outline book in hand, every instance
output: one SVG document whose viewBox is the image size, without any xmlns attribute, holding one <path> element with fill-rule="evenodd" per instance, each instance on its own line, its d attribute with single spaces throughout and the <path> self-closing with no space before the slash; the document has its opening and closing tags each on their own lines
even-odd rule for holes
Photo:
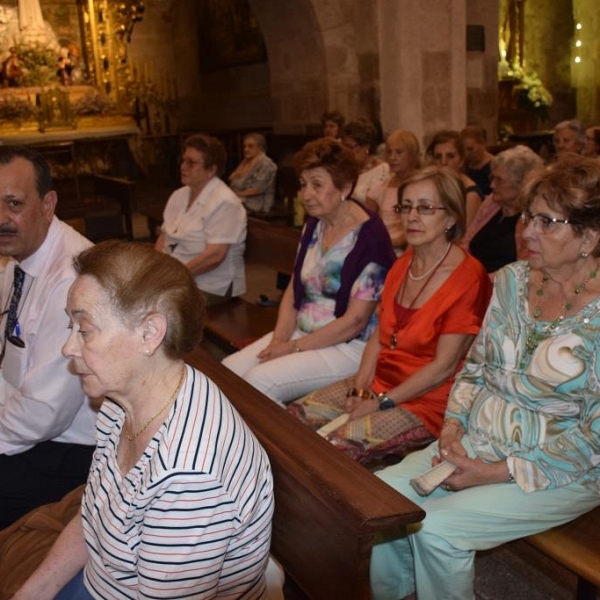
<svg viewBox="0 0 600 600">
<path fill-rule="evenodd" d="M 442 461 L 419 476 L 410 480 L 411 486 L 422 496 L 427 496 L 432 492 L 448 477 L 456 470 L 456 466 L 446 461 Z"/>
</svg>

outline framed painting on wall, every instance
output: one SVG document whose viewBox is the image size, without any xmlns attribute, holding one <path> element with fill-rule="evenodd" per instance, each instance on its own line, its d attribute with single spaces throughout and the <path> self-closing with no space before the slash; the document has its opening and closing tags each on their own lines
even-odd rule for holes
<svg viewBox="0 0 600 600">
<path fill-rule="evenodd" d="M 227 69 L 233 66 L 247 64 L 266 62 L 267 58 L 266 46 L 257 20 L 247 0 L 200 0 L 199 5 L 199 45 L 201 70 L 206 73 Z"/>
</svg>

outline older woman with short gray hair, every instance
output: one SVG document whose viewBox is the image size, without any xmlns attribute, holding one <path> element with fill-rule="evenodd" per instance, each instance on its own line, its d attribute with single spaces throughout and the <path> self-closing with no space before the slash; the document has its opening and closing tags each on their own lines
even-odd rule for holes
<svg viewBox="0 0 600 600">
<path fill-rule="evenodd" d="M 238 166 L 229 177 L 230 187 L 241 200 L 246 208 L 252 212 L 269 212 L 274 202 L 275 178 L 277 167 L 273 161 L 266 155 L 267 145 L 264 136 L 259 133 L 249 133 L 244 138 L 243 146 L 244 158 Z"/>
<path fill-rule="evenodd" d="M 582 123 L 577 118 L 560 122 L 555 126 L 553 140 L 557 156 L 563 155 L 566 153 L 577 154 L 581 154 L 585 147 L 586 141 L 586 131 Z"/>
<path fill-rule="evenodd" d="M 522 209 L 520 198 L 521 189 L 529 173 L 544 166 L 543 160 L 529 148 L 520 145 L 504 151 L 495 156 L 491 163 L 492 178 L 491 183 L 492 192 L 482 203 L 461 244 L 463 249 L 467 250 L 484 265 L 488 273 L 493 273 L 505 265 L 524 257 L 525 248 L 521 236 L 520 216 Z"/>
</svg>

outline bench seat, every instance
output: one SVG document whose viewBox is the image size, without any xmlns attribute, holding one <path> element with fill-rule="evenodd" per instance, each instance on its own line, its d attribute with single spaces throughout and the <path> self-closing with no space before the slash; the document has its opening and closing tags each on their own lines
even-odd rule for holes
<svg viewBox="0 0 600 600">
<path fill-rule="evenodd" d="M 562 566 L 571 571 L 578 576 L 577 600 L 595 600 L 598 586 L 600 588 L 600 507 L 596 508 L 571 522 L 539 534 L 527 537 L 526 541 L 538 550 Z"/>
<path fill-rule="evenodd" d="M 205 329 L 205 334 L 208 339 L 229 353 L 237 351 L 258 338 L 273 330 L 277 317 L 278 307 L 264 306 L 248 302 L 241 298 L 235 298 L 230 301 L 221 305 L 211 306 L 208 310 L 208 317 Z"/>
</svg>

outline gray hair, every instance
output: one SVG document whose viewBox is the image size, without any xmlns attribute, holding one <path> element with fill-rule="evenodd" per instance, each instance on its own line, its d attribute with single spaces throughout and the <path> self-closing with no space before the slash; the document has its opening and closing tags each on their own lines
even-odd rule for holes
<svg viewBox="0 0 600 600">
<path fill-rule="evenodd" d="M 528 174 L 534 170 L 543 168 L 544 163 L 541 157 L 528 147 L 522 145 L 518 145 L 501 152 L 492 159 L 491 164 L 492 169 L 500 167 L 506 170 L 509 178 L 514 186 L 519 188 Z"/>
<path fill-rule="evenodd" d="M 554 133 L 562 129 L 570 129 L 577 134 L 577 139 L 582 149 L 585 145 L 586 139 L 586 132 L 585 128 L 581 122 L 577 119 L 571 119 L 560 122 L 556 125 L 554 129 Z"/>
<path fill-rule="evenodd" d="M 262 151 L 266 153 L 267 149 L 267 145 L 265 137 L 261 134 L 256 132 L 252 132 L 244 135 L 244 140 L 250 138 L 254 139 L 257 144 Z"/>
</svg>

